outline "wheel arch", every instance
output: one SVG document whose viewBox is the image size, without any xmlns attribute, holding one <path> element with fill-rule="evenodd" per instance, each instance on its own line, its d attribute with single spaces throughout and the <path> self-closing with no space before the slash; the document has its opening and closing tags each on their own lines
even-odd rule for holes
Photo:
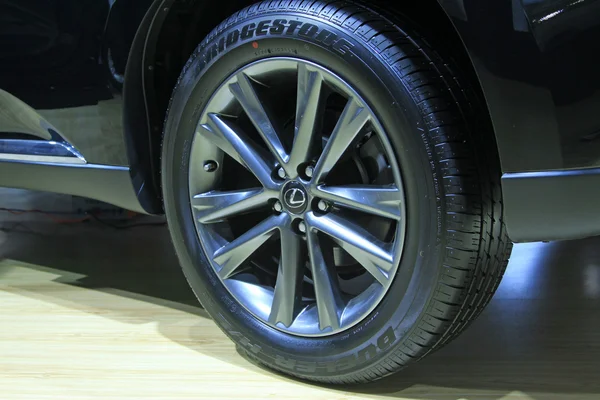
<svg viewBox="0 0 600 400">
<path fill-rule="evenodd" d="M 162 212 L 162 200 L 160 184 L 160 157 L 163 127 L 172 91 L 187 60 L 202 39 L 231 14 L 247 6 L 254 4 L 257 0 L 222 0 L 217 8 L 210 0 L 155 0 L 140 25 L 132 45 L 125 74 L 124 97 L 124 127 L 133 180 L 145 202 L 144 208 L 153 213 Z M 463 42 L 448 13 L 448 1 L 438 0 L 421 0 L 403 4 L 392 0 L 369 0 L 369 5 L 381 11 L 406 16 L 420 28 L 436 33 L 430 40 L 440 42 L 446 57 L 452 57 L 466 76 L 472 83 L 488 116 L 490 115 L 481 83 L 467 48 Z"/>
</svg>

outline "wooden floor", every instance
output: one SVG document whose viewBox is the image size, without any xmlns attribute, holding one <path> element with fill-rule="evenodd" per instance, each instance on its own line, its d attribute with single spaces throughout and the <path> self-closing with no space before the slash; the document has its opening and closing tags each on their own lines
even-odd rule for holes
<svg viewBox="0 0 600 400">
<path fill-rule="evenodd" d="M 0 233 L 0 400 L 25 399 L 236 399 L 429 399 L 433 400 L 526 399 L 600 399 L 600 239 L 561 243 L 518 245 L 505 280 L 489 308 L 465 334 L 446 348 L 400 374 L 371 385 L 341 388 L 319 387 L 278 376 L 253 365 L 240 356 L 198 305 L 181 276 L 165 229 L 160 226 L 121 232 L 98 226 L 50 228 L 29 225 L 12 226 L 21 232 Z"/>
</svg>

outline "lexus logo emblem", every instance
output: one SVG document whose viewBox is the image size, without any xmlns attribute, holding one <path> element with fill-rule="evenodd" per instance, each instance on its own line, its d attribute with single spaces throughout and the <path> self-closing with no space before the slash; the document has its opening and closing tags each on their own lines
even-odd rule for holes
<svg viewBox="0 0 600 400">
<path fill-rule="evenodd" d="M 307 208 L 310 199 L 304 186 L 299 182 L 295 181 L 291 181 L 286 184 L 283 188 L 282 192 L 282 202 L 285 209 L 289 212 L 295 214 L 302 214 Z"/>
<path fill-rule="evenodd" d="M 288 207 L 293 209 L 297 209 L 301 208 L 305 206 L 307 201 L 306 195 L 302 189 L 293 187 L 289 189 L 285 192 L 284 197 L 285 202 Z"/>
</svg>

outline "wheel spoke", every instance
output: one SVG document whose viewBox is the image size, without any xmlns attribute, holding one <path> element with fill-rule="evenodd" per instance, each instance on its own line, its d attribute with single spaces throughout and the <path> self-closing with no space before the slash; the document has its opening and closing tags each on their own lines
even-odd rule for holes
<svg viewBox="0 0 600 400">
<path fill-rule="evenodd" d="M 238 101 L 273 154 L 280 165 L 284 166 L 287 162 L 289 158 L 271 121 L 257 94 L 249 77 L 244 73 L 237 74 L 237 82 L 230 85 L 230 90 Z"/>
<path fill-rule="evenodd" d="M 365 229 L 341 217 L 331 214 L 323 216 L 317 216 L 309 213 L 306 218 L 309 226 L 329 236 L 341 247 L 346 251 L 368 271 L 378 281 L 383 285 L 392 277 L 388 275 L 393 268 L 394 264 L 392 249 L 392 245 L 381 241 L 372 235 Z"/>
<path fill-rule="evenodd" d="M 245 191 L 232 191 L 226 192 L 214 191 L 194 196 L 192 200 L 192 207 L 197 210 L 196 217 L 199 222 L 207 224 L 218 222 L 238 214 L 253 210 L 266 205 L 271 198 L 275 197 L 277 192 L 260 189 L 254 189 Z"/>
<path fill-rule="evenodd" d="M 235 273 L 242 263 L 276 233 L 278 227 L 282 225 L 288 216 L 284 214 L 270 217 L 254 227 L 233 241 L 222 247 L 214 253 L 213 258 L 215 262 L 220 266 L 219 274 L 222 279 L 228 279 Z"/>
<path fill-rule="evenodd" d="M 309 251 L 311 271 L 313 280 L 316 299 L 319 322 L 319 329 L 322 331 L 329 327 L 334 330 L 339 329 L 340 325 L 340 318 L 344 308 L 343 301 L 340 291 L 337 276 L 330 265 L 326 261 L 321 249 L 318 237 L 316 232 L 309 229 L 307 232 L 307 238 Z"/>
<path fill-rule="evenodd" d="M 201 134 L 202 134 L 219 148 L 241 164 L 254 174 L 264 187 L 272 189 L 276 188 L 276 184 L 272 180 L 271 173 L 275 167 L 275 163 L 268 160 L 246 135 L 240 132 L 237 132 L 224 121 L 219 115 L 213 113 L 208 115 L 208 123 L 202 126 Z"/>
<path fill-rule="evenodd" d="M 304 259 L 302 245 L 302 241 L 289 227 L 281 229 L 280 233 L 281 239 L 281 255 L 271 311 L 269 318 L 269 322 L 275 325 L 281 323 L 287 327 L 291 326 L 299 311 L 301 305 L 302 295 L 302 279 L 304 275 Z"/>
<path fill-rule="evenodd" d="M 317 164 L 315 170 L 313 177 L 313 181 L 318 183 L 323 180 L 340 159 L 344 153 L 356 138 L 365 125 L 371 118 L 369 111 L 361 106 L 355 99 L 350 98 Z"/>
<path fill-rule="evenodd" d="M 402 192 L 395 186 L 357 185 L 341 186 L 337 187 L 319 186 L 314 190 L 314 196 L 331 201 L 345 207 L 396 220 L 401 220 L 401 205 L 403 198 Z"/>
<path fill-rule="evenodd" d="M 298 78 L 297 101 L 294 146 L 291 153 L 289 162 L 290 170 L 297 171 L 299 165 L 309 160 L 317 126 L 322 109 L 319 101 L 322 84 L 322 77 L 320 73 L 315 71 L 309 71 L 306 65 L 302 63 L 298 65 Z"/>
</svg>

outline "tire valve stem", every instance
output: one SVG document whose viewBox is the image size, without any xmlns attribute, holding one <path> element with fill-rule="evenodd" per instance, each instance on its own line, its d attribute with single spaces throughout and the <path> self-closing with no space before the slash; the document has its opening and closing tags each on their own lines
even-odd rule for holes
<svg viewBox="0 0 600 400">
<path fill-rule="evenodd" d="M 218 169 L 218 165 L 216 161 L 211 160 L 204 163 L 204 168 L 203 166 L 204 171 L 211 173 L 216 171 Z"/>
</svg>

